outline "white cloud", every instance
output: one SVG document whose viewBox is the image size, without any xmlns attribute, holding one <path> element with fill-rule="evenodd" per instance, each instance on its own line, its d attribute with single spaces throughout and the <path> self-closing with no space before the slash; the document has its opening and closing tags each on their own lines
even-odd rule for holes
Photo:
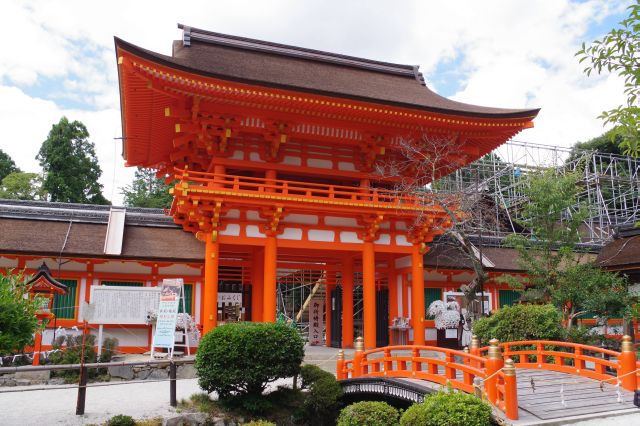
<svg viewBox="0 0 640 426">
<path fill-rule="evenodd" d="M 0 148 L 10 153 L 21 168 L 37 170 L 36 153 L 51 127 L 63 114 L 84 121 L 92 135 L 103 170 L 104 195 L 120 202 L 118 190 L 112 191 L 114 175 L 117 187 L 126 185 L 134 172 L 124 170 L 119 146 L 114 160 L 114 137 L 120 136 L 118 87 L 113 40 L 114 35 L 159 53 L 170 54 L 172 40 L 181 37 L 176 22 L 216 31 L 400 63 L 419 64 L 428 81 L 438 79 L 433 73 L 440 64 L 455 62 L 459 67 L 446 75 L 458 76 L 460 90 L 453 97 L 461 101 L 500 107 L 543 107 L 534 129 L 525 132 L 517 139 L 564 146 L 601 134 L 602 126 L 596 118 L 600 111 L 618 105 L 622 99 L 621 82 L 614 76 L 586 79 L 573 55 L 591 27 L 613 13 L 621 13 L 628 1 L 510 0 L 439 2 L 340 1 L 304 2 L 294 0 L 213 2 L 203 0 L 190 2 L 113 0 L 108 2 L 31 0 L 0 2 L 0 16 L 5 18 L 0 29 L 0 120 L 4 133 Z M 42 81 L 57 83 L 47 94 L 40 94 Z M 64 109 L 63 105 L 74 105 L 75 110 Z"/>
</svg>

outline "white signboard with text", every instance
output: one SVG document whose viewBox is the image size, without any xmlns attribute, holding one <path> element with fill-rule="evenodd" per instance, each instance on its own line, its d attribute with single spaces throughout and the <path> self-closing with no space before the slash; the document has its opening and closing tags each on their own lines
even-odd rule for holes
<svg viewBox="0 0 640 426">
<path fill-rule="evenodd" d="M 309 345 L 324 345 L 324 318 L 323 316 L 325 299 L 320 297 L 316 297 L 312 299 L 310 306 L 309 331 Z"/>
<path fill-rule="evenodd" d="M 164 348 L 173 349 L 175 341 L 175 334 L 178 311 L 182 293 L 183 285 L 182 279 L 164 279 L 160 289 L 160 300 L 157 315 L 157 321 L 153 338 L 152 353 L 154 348 Z"/>
<path fill-rule="evenodd" d="M 87 320 L 92 324 L 107 324 L 138 325 L 147 323 L 147 313 L 150 311 L 157 311 L 160 300 L 160 288 L 156 287 L 131 287 L 109 286 L 91 286 L 91 315 Z"/>
</svg>

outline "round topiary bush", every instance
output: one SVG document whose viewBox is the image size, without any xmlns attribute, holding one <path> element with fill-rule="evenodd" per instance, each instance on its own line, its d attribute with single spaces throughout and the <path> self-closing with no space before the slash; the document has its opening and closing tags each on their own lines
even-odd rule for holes
<svg viewBox="0 0 640 426">
<path fill-rule="evenodd" d="M 276 424 L 268 421 L 258 420 L 256 421 L 251 421 L 247 423 L 243 423 L 243 426 L 277 426 Z"/>
<path fill-rule="evenodd" d="M 439 392 L 426 398 L 424 402 L 420 404 L 414 404 L 405 411 L 400 419 L 400 426 L 487 426 L 491 425 L 491 407 L 483 401 L 472 395 L 455 392 Z"/>
<path fill-rule="evenodd" d="M 131 416 L 125 415 L 120 414 L 112 417 L 105 424 L 105 426 L 135 426 L 136 422 L 135 421 Z"/>
<path fill-rule="evenodd" d="M 346 407 L 341 411 L 337 422 L 337 426 L 392 426 L 398 424 L 399 411 L 385 402 L 364 401 L 352 404 Z"/>
<path fill-rule="evenodd" d="M 300 372 L 300 365 L 304 356 L 304 342 L 296 330 L 284 323 L 257 323 L 242 322 L 226 324 L 216 328 L 204 336 L 200 342 L 196 356 L 195 367 L 198 374 L 200 387 L 207 392 L 217 392 L 220 398 L 226 398 L 235 395 L 260 395 L 268 383 L 280 378 L 292 377 Z"/>
<path fill-rule="evenodd" d="M 473 331 L 485 345 L 494 337 L 502 342 L 533 340 L 562 340 L 564 332 L 561 322 L 561 313 L 552 305 L 536 305 L 518 304 L 518 305 L 502 307 L 490 317 L 482 318 L 474 322 Z"/>
</svg>

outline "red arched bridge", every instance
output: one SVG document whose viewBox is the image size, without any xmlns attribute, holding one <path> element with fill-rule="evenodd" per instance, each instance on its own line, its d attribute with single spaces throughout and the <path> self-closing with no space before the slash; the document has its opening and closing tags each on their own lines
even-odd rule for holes
<svg viewBox="0 0 640 426">
<path fill-rule="evenodd" d="M 633 404 L 634 393 L 638 387 L 640 366 L 629 335 L 623 337 L 621 352 L 585 345 L 555 341 L 524 341 L 500 343 L 494 338 L 487 347 L 479 347 L 478 340 L 474 335 L 470 348 L 462 351 L 430 346 L 391 346 L 364 351 L 361 338 L 356 339 L 356 350 L 352 359 L 345 359 L 341 351 L 337 363 L 337 377 L 346 393 L 380 394 L 419 403 L 426 393 L 433 392 L 440 386 L 446 386 L 482 397 L 498 409 L 500 414 L 510 420 L 548 420 L 572 416 L 638 410 Z"/>
</svg>

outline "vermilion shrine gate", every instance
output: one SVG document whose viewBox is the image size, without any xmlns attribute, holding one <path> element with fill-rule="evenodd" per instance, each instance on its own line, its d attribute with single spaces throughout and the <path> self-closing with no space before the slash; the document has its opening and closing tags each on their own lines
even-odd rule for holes
<svg viewBox="0 0 640 426">
<path fill-rule="evenodd" d="M 455 154 L 441 160 L 442 175 L 474 161 L 531 125 L 538 110 L 495 109 L 455 102 L 429 91 L 417 66 L 394 64 L 225 35 L 182 26 L 183 40 L 174 42 L 172 56 L 159 55 L 116 38 L 123 125 L 123 154 L 127 165 L 151 168 L 174 183 L 171 215 L 180 226 L 206 244 L 202 320 L 204 333 L 216 327 L 218 282 L 221 267 L 250 262 L 251 316 L 252 321 L 276 321 L 276 282 L 278 269 L 293 269 L 314 263 L 324 270 L 327 294 L 338 284 L 342 289 L 341 335 L 343 348 L 354 345 L 353 307 L 354 277 L 361 273 L 364 305 L 364 347 L 375 348 L 377 332 L 386 334 L 389 319 L 398 316 L 399 305 L 411 314 L 414 344 L 424 344 L 424 270 L 422 258 L 433 238 L 450 224 L 450 218 L 435 200 L 419 199 L 393 191 L 398 179 L 412 179 L 410 169 L 404 177 L 385 178 L 375 173 L 375 163 L 400 156 L 401 140 L 419 140 L 425 135 L 451 140 L 458 146 Z M 403 283 L 397 271 L 404 258 L 410 258 L 411 284 Z M 376 312 L 376 294 L 383 289 L 388 296 L 388 312 Z"/>
</svg>

